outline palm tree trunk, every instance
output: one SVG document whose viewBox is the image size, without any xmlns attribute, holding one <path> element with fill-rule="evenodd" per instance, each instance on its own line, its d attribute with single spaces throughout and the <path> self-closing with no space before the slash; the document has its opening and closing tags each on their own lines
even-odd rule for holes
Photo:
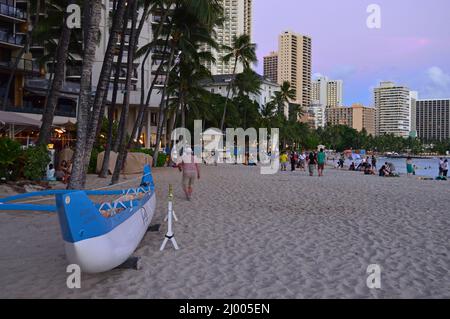
<svg viewBox="0 0 450 319">
<path fill-rule="evenodd" d="M 139 39 L 145 23 L 147 20 L 149 13 L 150 6 L 151 2 L 147 1 L 144 6 L 143 13 L 141 17 L 137 28 L 133 45 L 134 52 L 133 55 L 133 60 L 139 46 Z M 133 131 L 131 136 L 128 142 L 126 142 L 125 153 L 123 159 L 122 158 L 123 166 L 126 162 L 129 148 L 130 150 L 134 141 L 134 137 L 133 137 L 136 133 L 138 127 L 139 115 L 133 127 Z M 142 63 L 142 84 L 145 84 L 144 78 L 145 74 L 144 70 L 145 66 L 145 61 L 148 57 L 150 52 L 147 52 L 146 58 Z M 141 89 L 141 104 L 143 97 Z M 137 20 L 137 15 L 136 18 Z"/>
<path fill-rule="evenodd" d="M 65 67 L 69 49 L 71 34 L 71 29 L 67 27 L 66 21 L 67 17 L 67 13 L 63 23 L 61 34 L 58 43 L 56 58 L 53 62 L 54 70 L 53 75 L 53 79 L 48 97 L 47 97 L 38 141 L 37 145 L 47 145 L 50 139 L 54 116 L 55 111 L 59 100 L 60 92 L 64 82 L 65 72 Z M 49 86 L 50 88 L 50 81 Z"/>
<path fill-rule="evenodd" d="M 127 60 L 127 67 L 126 92 L 124 96 L 124 104 L 122 108 L 121 121 L 119 129 L 119 153 L 115 168 L 112 179 L 112 184 L 116 184 L 120 178 L 120 173 L 123 167 L 126 154 L 126 144 L 124 143 L 125 139 L 126 131 L 126 123 L 129 111 L 131 90 L 131 83 L 132 79 L 134 58 L 134 54 L 136 50 L 136 36 L 137 32 L 136 28 L 137 16 L 138 0 L 134 0 L 133 5 L 132 14 L 133 14 L 131 30 L 130 43 Z"/>
<path fill-rule="evenodd" d="M 168 98 L 166 102 L 167 87 L 169 82 L 171 65 L 172 65 L 175 55 L 175 47 L 173 44 L 171 51 L 167 66 L 166 76 L 164 86 L 162 90 L 160 105 L 159 112 L 159 117 L 157 130 L 156 145 L 154 155 L 155 159 L 156 158 L 153 162 L 154 166 L 156 166 L 157 162 L 158 155 L 160 150 L 160 144 L 162 137 L 162 132 L 165 125 L 166 117 L 165 107 L 168 103 Z M 167 131 L 166 134 L 167 136 Z"/>
<path fill-rule="evenodd" d="M 171 136 L 175 126 L 177 119 L 178 113 L 178 109 L 176 109 L 173 113 L 173 114 L 169 120 L 170 125 L 167 131 L 167 137 L 166 142 L 169 146 L 171 150 L 172 149 L 173 143 Z"/>
<path fill-rule="evenodd" d="M 126 5 L 126 0 L 118 0 L 117 5 L 117 9 L 114 14 L 112 25 L 101 71 L 93 104 L 92 111 L 90 113 L 89 132 L 92 132 L 88 136 L 85 147 L 86 157 L 85 156 L 86 164 L 84 165 L 88 166 L 90 159 L 93 147 L 97 137 L 100 118 L 102 110 L 104 111 L 106 101 L 108 93 L 114 58 L 114 51 L 117 44 L 119 33 L 122 28 L 122 23 L 127 23 L 124 20 Z"/>
<path fill-rule="evenodd" d="M 149 47 L 143 60 L 141 68 L 141 98 L 138 116 L 132 132 L 130 140 L 128 144 L 127 149 L 131 148 L 134 140 L 139 139 L 142 134 L 143 126 L 143 122 L 144 116 L 149 105 L 152 93 L 157 80 L 157 76 L 155 76 L 153 80 L 147 96 L 147 100 L 145 102 L 145 64 L 151 53 L 154 46 L 155 40 Z M 163 30 L 164 24 L 167 19 L 168 13 L 170 11 L 162 6 L 161 10 L 165 10 L 163 16 L 157 30 L 153 36 L 154 39 L 158 39 Z M 162 68 L 162 62 L 157 70 L 157 74 Z M 165 48 L 166 47 L 169 39 L 170 34 L 167 36 Z"/>
<path fill-rule="evenodd" d="M 181 126 L 182 128 L 186 128 L 186 106 L 184 93 L 182 90 L 180 93 L 180 97 L 181 115 Z"/>
<path fill-rule="evenodd" d="M 164 61 L 161 61 L 161 62 L 156 71 L 156 75 L 153 80 L 151 86 L 147 95 L 147 98 L 144 109 L 148 109 L 150 105 L 151 97 L 158 78 L 159 73 L 162 71 L 164 65 Z M 170 32 L 168 32 L 168 34 L 165 40 L 165 44 L 163 50 L 164 53 L 167 50 L 170 37 Z M 144 124 L 143 121 L 143 117 L 140 121 L 139 126 L 139 130 L 137 136 L 141 136 Z M 169 29 L 171 29 L 173 24 L 171 23 L 169 27 Z M 157 130 L 158 132 L 158 127 Z"/>
<path fill-rule="evenodd" d="M 77 126 L 77 138 L 76 147 L 73 159 L 73 167 L 68 189 L 84 189 L 84 176 L 86 172 L 85 161 L 86 155 L 85 146 L 89 133 L 88 131 L 91 94 L 91 81 L 93 65 L 95 58 L 97 44 L 97 40 L 99 33 L 99 25 L 101 14 L 102 0 L 85 0 L 84 5 L 90 7 L 89 13 L 85 18 L 84 24 L 85 28 L 84 50 L 83 59 L 82 72 L 80 81 L 79 114 Z"/>
<path fill-rule="evenodd" d="M 234 83 L 234 79 L 236 75 L 237 66 L 238 60 L 236 57 L 235 60 L 233 71 L 233 75 L 232 73 L 233 78 L 230 82 L 230 83 L 227 90 L 227 95 L 224 107 L 224 110 L 221 123 L 221 131 L 223 132 L 226 119 L 227 109 L 229 99 L 233 83 Z"/>
<path fill-rule="evenodd" d="M 108 119 L 109 123 L 108 128 L 108 138 L 105 150 L 104 158 L 101 171 L 99 177 L 106 178 L 109 173 L 109 164 L 111 151 L 118 152 L 118 137 L 114 141 L 113 134 L 114 118 L 114 114 L 116 109 L 117 97 L 119 86 L 121 66 L 122 64 L 125 48 L 126 43 L 124 35 L 122 36 L 119 53 L 115 69 L 115 76 L 112 95 L 111 104 L 108 109 Z M 122 26 L 122 35 L 126 32 L 128 24 L 130 8 L 127 8 L 123 21 Z"/>
</svg>

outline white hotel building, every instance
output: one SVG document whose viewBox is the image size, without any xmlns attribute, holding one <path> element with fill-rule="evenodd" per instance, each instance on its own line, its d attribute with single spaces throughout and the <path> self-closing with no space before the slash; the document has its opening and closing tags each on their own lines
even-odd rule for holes
<svg viewBox="0 0 450 319">
<path fill-rule="evenodd" d="M 392 134 L 406 138 L 415 133 L 415 105 L 417 98 L 417 92 L 411 92 L 408 87 L 396 85 L 394 82 L 381 82 L 379 86 L 374 89 L 374 100 L 376 111 L 376 135 Z"/>
</svg>

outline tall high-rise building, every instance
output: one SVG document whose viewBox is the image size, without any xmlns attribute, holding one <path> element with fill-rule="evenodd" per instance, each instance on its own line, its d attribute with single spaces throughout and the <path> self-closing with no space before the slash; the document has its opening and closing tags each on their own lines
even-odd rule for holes
<svg viewBox="0 0 450 319">
<path fill-rule="evenodd" d="M 374 100 L 376 111 L 376 135 L 392 134 L 403 137 L 409 137 L 411 132 L 413 129 L 412 107 L 413 99 L 409 88 L 397 85 L 392 82 L 381 82 L 379 86 L 374 89 Z"/>
<path fill-rule="evenodd" d="M 296 96 L 295 100 L 293 102 L 307 108 L 311 105 L 311 86 L 312 64 L 312 38 L 289 31 L 286 31 L 279 36 L 278 83 L 281 84 L 286 81 L 290 82 L 292 89 L 295 90 Z"/>
<path fill-rule="evenodd" d="M 325 107 L 327 104 L 328 99 L 327 94 L 327 84 L 328 78 L 326 77 L 320 77 L 314 80 L 313 80 L 311 85 L 312 89 L 311 94 L 312 103 L 315 104 L 320 105 Z"/>
<path fill-rule="evenodd" d="M 216 40 L 220 46 L 225 46 L 232 47 L 233 41 L 234 38 L 244 34 L 252 35 L 252 0 L 221 0 L 224 12 L 224 21 L 222 25 L 216 29 Z M 221 49 L 211 49 L 212 52 L 216 59 L 216 63 L 208 65 L 213 75 L 224 75 L 233 73 L 234 65 L 234 60 L 227 63 L 222 61 L 223 57 L 229 53 L 225 50 Z M 239 62 L 238 64 L 236 72 L 239 73 L 243 71 L 243 65 Z"/>
<path fill-rule="evenodd" d="M 326 125 L 326 108 L 321 104 L 314 101 L 313 101 L 311 105 L 307 108 L 307 112 L 309 116 L 309 117 L 314 124 L 313 128 L 317 129 L 320 128 L 324 128 Z"/>
<path fill-rule="evenodd" d="M 344 125 L 355 129 L 358 131 L 366 130 L 369 135 L 375 135 L 376 132 L 375 127 L 375 109 L 371 107 L 367 107 L 360 104 L 353 104 L 352 107 L 331 107 L 326 109 L 326 116 L 327 124 L 332 126 L 337 125 Z"/>
<path fill-rule="evenodd" d="M 421 140 L 426 142 L 441 141 L 450 139 L 450 99 L 429 99 L 425 100 L 416 100 L 416 106 L 417 132 L 418 136 Z"/>
<path fill-rule="evenodd" d="M 338 107 L 343 105 L 343 81 L 341 80 L 332 80 L 327 82 L 327 107 Z"/>
<path fill-rule="evenodd" d="M 319 104 L 326 107 L 339 107 L 343 105 L 343 80 L 330 80 L 326 77 L 322 76 L 312 81 L 312 88 L 311 97 L 314 104 Z"/>
<path fill-rule="evenodd" d="M 278 53 L 276 52 L 271 52 L 269 55 L 264 57 L 264 77 L 265 77 L 276 83 L 278 83 Z"/>
</svg>

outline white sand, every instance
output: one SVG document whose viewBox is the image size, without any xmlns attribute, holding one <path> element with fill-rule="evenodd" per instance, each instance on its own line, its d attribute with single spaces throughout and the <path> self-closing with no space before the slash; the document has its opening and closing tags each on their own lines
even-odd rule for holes
<svg viewBox="0 0 450 319">
<path fill-rule="evenodd" d="M 330 170 L 323 179 L 306 177 L 304 173 L 283 173 L 273 176 L 261 176 L 258 169 L 236 166 L 203 168 L 202 179 L 196 186 L 194 201 L 186 202 L 179 187 L 180 175 L 175 169 L 160 169 L 155 172 L 158 194 L 158 210 L 153 223 L 161 223 L 165 213 L 168 184 L 174 183 L 176 193 L 176 212 L 180 220 L 175 226 L 176 236 L 182 250 L 175 252 L 171 247 L 162 253 L 158 252 L 166 227 L 159 233 L 148 233 L 135 255 L 142 256 L 143 270 L 116 270 L 100 275 L 82 275 L 82 289 L 73 291 L 66 288 L 65 257 L 57 218 L 54 214 L 0 213 L 0 297 L 9 298 L 273 298 L 450 298 L 450 183 L 418 180 L 413 178 L 386 179 Z M 369 290 L 366 285 L 366 269 L 369 264 L 379 264 L 382 268 L 382 290 Z M 91 177 L 90 186 L 97 186 L 104 182 Z"/>
</svg>

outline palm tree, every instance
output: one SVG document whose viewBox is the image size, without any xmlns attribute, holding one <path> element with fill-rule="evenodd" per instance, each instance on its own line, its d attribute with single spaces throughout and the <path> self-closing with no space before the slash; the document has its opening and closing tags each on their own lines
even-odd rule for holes
<svg viewBox="0 0 450 319">
<path fill-rule="evenodd" d="M 134 55 L 136 51 L 137 38 L 138 36 L 136 27 L 138 15 L 137 8 L 138 10 L 138 0 L 134 0 L 132 3 L 132 7 L 131 11 L 132 15 L 132 20 L 130 40 L 130 45 L 128 53 L 127 62 L 127 74 L 125 86 L 124 102 L 122 108 L 118 134 L 119 142 L 119 153 L 112 179 L 111 183 L 116 184 L 119 180 L 120 176 L 124 163 L 126 155 L 126 146 L 125 142 L 126 128 L 126 122 L 129 112 L 131 89 L 133 69 L 134 59 Z"/>
<path fill-rule="evenodd" d="M 227 106 L 231 91 L 234 84 L 238 63 L 241 63 L 244 67 L 244 69 L 250 68 L 252 63 L 257 63 L 256 48 L 256 44 L 251 43 L 251 39 L 249 35 L 244 34 L 238 37 L 234 37 L 232 47 L 224 47 L 225 51 L 226 50 L 231 52 L 223 57 L 223 62 L 228 63 L 233 60 L 234 66 L 233 65 L 232 81 L 230 81 L 227 92 L 227 100 L 225 103 L 224 110 L 221 123 L 221 130 L 223 131 L 225 123 L 227 110 Z"/>
<path fill-rule="evenodd" d="M 243 122 L 243 127 L 247 129 L 247 119 L 248 113 L 254 110 L 255 103 L 250 102 L 249 95 L 259 95 L 261 91 L 262 80 L 259 75 L 250 68 L 246 68 L 243 73 L 237 75 L 235 81 L 235 88 L 238 92 L 238 108 L 242 110 Z M 258 110 L 257 108 L 256 112 L 259 116 Z"/>
<path fill-rule="evenodd" d="M 114 114 L 116 109 L 117 99 L 118 94 L 122 63 L 125 51 L 126 41 L 126 37 L 122 35 L 120 42 L 120 47 L 118 55 L 117 62 L 115 68 L 115 72 L 111 102 L 108 108 L 108 131 L 107 140 L 103 162 L 101 171 L 99 177 L 106 178 L 109 172 L 109 167 L 110 157 L 111 151 L 118 152 L 118 144 L 117 133 L 115 139 L 113 138 Z M 127 8 L 122 25 L 122 29 L 121 34 L 124 35 L 128 27 L 128 24 L 130 12 L 130 8 L 128 5 Z"/>
<path fill-rule="evenodd" d="M 53 58 L 53 78 L 50 86 L 49 82 L 49 93 L 46 99 L 46 103 L 42 119 L 42 123 L 39 135 L 38 145 L 47 145 L 50 139 L 54 116 L 61 90 L 64 82 L 66 61 L 67 61 L 69 53 L 69 49 L 72 31 L 67 25 L 66 21 L 67 21 L 68 14 L 67 12 L 63 18 L 60 37 L 57 45 L 56 54 L 56 58 Z M 49 29 L 53 29 L 51 23 L 45 30 L 47 38 Z M 75 3 L 75 0 L 70 0 L 68 5 Z"/>
<path fill-rule="evenodd" d="M 99 25 L 101 16 L 102 0 L 85 0 L 84 5 L 85 14 L 83 24 L 85 28 L 84 33 L 84 49 L 82 70 L 80 83 L 79 112 L 77 127 L 77 139 L 75 153 L 73 159 L 73 167 L 68 189 L 80 189 L 84 188 L 85 177 L 86 173 L 86 159 L 85 146 L 88 136 L 92 132 L 88 132 L 91 96 L 91 92 L 92 88 L 91 83 L 92 72 L 95 56 L 99 33 Z"/>
<path fill-rule="evenodd" d="M 217 0 L 213 1 L 207 0 L 185 0 L 176 2 L 176 6 L 171 17 L 172 21 L 170 48 L 170 54 L 166 66 L 165 74 L 166 79 L 162 90 L 157 131 L 157 136 L 155 154 L 158 154 L 160 149 L 160 142 L 162 138 L 162 132 L 166 122 L 168 112 L 167 108 L 170 99 L 166 99 L 167 93 L 167 89 L 169 85 L 172 72 L 177 65 L 193 52 L 199 52 L 202 45 L 216 46 L 212 36 L 214 33 L 214 28 L 219 22 L 222 16 L 222 9 Z"/>
<path fill-rule="evenodd" d="M 125 17 L 127 2 L 126 0 L 117 0 L 116 6 L 113 17 L 108 42 L 104 56 L 102 67 L 92 107 L 92 111 L 90 113 L 89 130 L 90 134 L 88 136 L 85 147 L 86 157 L 86 166 L 87 166 L 91 157 L 92 150 L 100 129 L 99 120 L 103 119 L 103 115 L 107 99 L 114 59 L 114 51 L 115 51 L 122 25 L 128 23 L 124 19 Z"/>
<path fill-rule="evenodd" d="M 144 123 L 144 118 L 146 111 L 150 104 L 152 94 L 158 78 L 155 74 L 148 92 L 145 92 L 145 64 L 152 52 L 154 52 L 154 48 L 159 45 L 163 48 L 161 51 L 162 61 L 167 57 L 166 50 L 167 50 L 170 38 L 170 33 L 168 31 L 164 41 L 160 37 L 163 32 L 164 26 L 171 30 L 172 26 L 172 20 L 168 19 L 170 15 L 170 9 L 172 2 L 169 3 L 163 0 L 156 0 L 150 10 L 150 12 L 158 12 L 161 17 L 160 21 L 153 35 L 154 39 L 152 42 L 139 49 L 136 53 L 136 58 L 145 55 L 141 66 L 141 97 L 138 115 L 132 132 L 130 141 L 126 149 L 131 149 L 134 140 L 137 140 L 142 134 Z M 163 71 L 164 63 L 161 62 L 156 72 L 157 75 Z M 147 93 L 147 99 L 145 97 Z"/>
<path fill-rule="evenodd" d="M 281 86 L 280 91 L 276 92 L 275 93 L 274 102 L 276 103 L 278 111 L 280 114 L 284 113 L 284 109 L 286 105 L 290 104 L 292 100 L 296 99 L 296 92 L 295 90 L 291 88 L 291 84 L 289 82 L 285 81 Z"/>
</svg>

